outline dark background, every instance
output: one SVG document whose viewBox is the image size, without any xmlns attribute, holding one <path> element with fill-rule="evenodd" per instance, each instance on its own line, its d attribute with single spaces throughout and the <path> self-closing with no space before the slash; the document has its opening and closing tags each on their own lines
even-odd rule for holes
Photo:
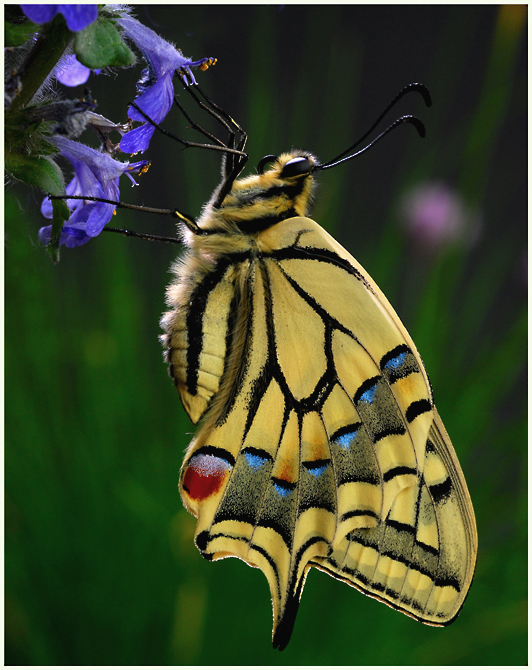
<svg viewBox="0 0 532 670">
<path fill-rule="evenodd" d="M 75 250 L 63 249 L 59 265 L 53 267 L 37 240 L 41 194 L 11 184 L 7 189 L 5 330 L 6 664 L 33 665 L 296 664 L 510 665 L 527 663 L 526 453 L 527 267 L 527 6 L 165 6 L 135 7 L 138 18 L 192 57 L 216 56 L 219 64 L 197 77 L 203 88 L 249 132 L 250 172 L 262 156 L 298 147 L 330 160 L 362 135 L 402 86 L 419 80 L 429 87 L 434 103 L 430 110 L 412 93 L 389 114 L 388 124 L 403 113 L 416 113 L 427 126 L 427 138 L 422 141 L 411 127 L 401 127 L 360 158 L 323 174 L 313 215 L 365 266 L 395 307 L 415 341 L 431 376 L 436 402 L 462 465 L 477 515 L 479 550 L 476 577 L 459 619 L 445 630 L 423 626 L 314 569 L 309 574 L 291 642 L 282 654 L 270 648 L 271 610 L 268 586 L 263 574 L 233 559 L 211 564 L 202 560 L 192 542 L 194 519 L 182 509 L 177 486 L 181 457 L 193 431 L 167 374 L 157 339 L 169 267 L 180 248 L 106 234 Z M 219 179 L 219 159 L 210 152 L 182 147 L 157 133 L 146 155 L 154 164 L 135 190 L 124 179 L 120 198 L 125 201 L 180 209 L 196 216 Z M 400 202 L 411 189 L 436 182 L 444 185 L 476 224 L 476 236 L 430 251 L 406 233 Z M 140 67 L 89 79 L 103 116 L 124 122 Z M 112 225 L 172 236 L 173 220 L 119 211 Z M 198 139 L 174 109 L 164 127 L 190 139 Z M 197 121 L 211 124 L 180 94 Z"/>
</svg>

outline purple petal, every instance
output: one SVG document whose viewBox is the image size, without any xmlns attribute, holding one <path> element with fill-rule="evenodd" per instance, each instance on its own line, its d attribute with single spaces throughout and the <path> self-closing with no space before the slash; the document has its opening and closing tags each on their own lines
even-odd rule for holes
<svg viewBox="0 0 532 670">
<path fill-rule="evenodd" d="M 111 219 L 115 210 L 115 206 L 105 203 L 96 202 L 92 208 L 86 224 L 86 234 L 92 237 L 99 235 L 104 227 Z"/>
<path fill-rule="evenodd" d="M 176 70 L 181 70 L 187 81 L 195 83 L 195 79 L 190 68 L 200 66 L 207 62 L 214 63 L 215 59 L 205 58 L 195 62 L 185 56 L 172 45 L 164 40 L 153 31 L 129 16 L 124 16 L 117 21 L 128 37 L 133 40 L 141 51 L 149 66 L 143 71 L 136 88 L 143 93 L 137 98 L 136 103 L 150 118 L 154 122 L 158 124 L 165 118 L 173 103 L 174 90 L 172 80 Z M 122 151 L 132 154 L 145 151 L 153 134 L 153 128 L 144 130 L 136 128 L 123 136 L 120 146 Z M 131 119 L 149 124 L 143 116 L 135 108 L 129 107 L 128 114 Z"/>
<path fill-rule="evenodd" d="M 143 53 L 151 66 L 154 70 L 157 79 L 167 73 L 171 72 L 172 76 L 175 70 L 193 62 L 178 52 L 176 48 L 164 40 L 159 35 L 136 20 L 130 17 L 123 17 L 117 21 L 125 32 L 136 44 Z"/>
<path fill-rule="evenodd" d="M 82 239 L 86 234 L 83 226 L 65 225 L 63 229 L 63 232 L 68 235 L 76 238 L 77 239 Z"/>
<path fill-rule="evenodd" d="M 43 201 L 41 207 L 41 212 L 45 218 L 52 219 L 53 217 L 53 209 L 52 202 L 49 196 L 46 196 Z"/>
<path fill-rule="evenodd" d="M 162 122 L 172 107 L 174 94 L 172 78 L 172 74 L 165 74 L 158 81 L 135 100 L 136 105 L 139 107 L 157 124 Z M 134 120 L 146 122 L 146 118 L 139 112 L 135 108 L 131 106 L 128 111 L 128 116 Z"/>
<path fill-rule="evenodd" d="M 75 55 L 70 55 L 60 62 L 54 74 L 59 82 L 67 86 L 77 86 L 86 83 L 92 71 L 78 61 Z"/>
<path fill-rule="evenodd" d="M 139 96 L 143 93 L 156 83 L 157 79 L 155 72 L 149 65 L 141 71 L 140 79 L 138 81 L 136 86 Z"/>
<path fill-rule="evenodd" d="M 151 138 L 155 131 L 155 127 L 148 123 L 147 123 L 125 134 L 122 138 L 120 144 L 120 150 L 125 153 L 132 154 L 141 153 L 148 149 Z"/>
<path fill-rule="evenodd" d="M 98 5 L 93 5 L 72 4 L 68 5 L 20 5 L 25 15 L 33 22 L 39 24 L 47 23 L 53 19 L 57 13 L 61 13 L 65 18 L 68 28 L 72 31 L 78 31 L 82 30 L 96 20 L 98 13 Z"/>
<path fill-rule="evenodd" d="M 138 98 L 135 103 L 158 125 L 165 118 L 172 106 L 174 93 L 171 75 L 168 74 L 163 76 L 160 80 Z M 122 138 L 120 145 L 121 150 L 125 153 L 134 154 L 140 152 L 144 152 L 148 147 L 155 128 L 152 124 L 146 121 L 143 125 L 125 134 Z M 129 117 L 142 122 L 146 119 L 135 108 L 130 107 L 128 113 Z"/>
<path fill-rule="evenodd" d="M 58 5 L 27 5 L 25 4 L 20 6 L 25 15 L 34 23 L 41 24 L 51 21 L 58 12 Z"/>
<path fill-rule="evenodd" d="M 89 168 L 95 179 L 89 177 L 88 181 L 93 185 L 95 180 L 105 189 L 107 184 L 121 175 L 128 169 L 129 163 L 122 163 L 111 158 L 109 155 L 75 141 L 59 136 L 53 136 L 48 140 L 58 148 L 61 153 L 72 162 L 76 170 L 76 163 L 80 163 L 84 164 Z"/>
<path fill-rule="evenodd" d="M 71 226 L 81 227 L 85 229 L 87 221 L 93 208 L 95 203 L 91 202 L 84 204 L 84 201 L 78 200 L 74 202 L 81 203 L 81 206 L 77 206 L 68 220 L 68 225 Z"/>
<path fill-rule="evenodd" d="M 68 224 L 64 226 L 61 237 L 60 244 L 65 244 L 69 248 L 71 248 L 82 245 L 92 239 L 85 231 L 85 224 L 74 226 Z M 62 238 L 64 234 L 65 239 Z"/>
<path fill-rule="evenodd" d="M 93 238 L 85 234 L 84 230 L 65 226 L 62 231 L 60 237 L 60 245 L 65 245 L 70 248 L 83 244 Z M 46 245 L 50 243 L 51 237 L 52 225 L 40 228 L 38 235 L 41 244 Z"/>
<path fill-rule="evenodd" d="M 96 20 L 98 16 L 98 5 L 76 4 L 70 4 L 68 5 L 57 5 L 58 11 L 62 13 L 65 18 L 68 28 L 74 32 L 83 30 L 85 28 Z"/>
<path fill-rule="evenodd" d="M 79 195 L 103 198 L 115 202 L 119 200 L 119 178 L 123 173 L 130 177 L 132 173 L 143 173 L 149 165 L 149 161 L 140 161 L 133 163 L 116 161 L 106 154 L 64 137 L 55 136 L 49 139 L 72 164 L 75 175 L 66 188 L 67 196 Z M 100 233 L 104 227 L 111 219 L 115 210 L 115 204 L 68 198 L 66 202 L 69 207 L 71 214 L 61 234 L 60 242 L 68 247 L 79 246 Z M 43 227 L 39 234 L 41 240 L 45 245 L 50 241 L 51 227 Z M 42 210 L 45 215 L 51 213 L 51 203 L 47 198 L 42 205 Z M 154 127 L 148 127 L 152 132 Z"/>
<path fill-rule="evenodd" d="M 70 159 L 75 172 L 75 176 L 66 188 L 66 195 L 79 195 L 97 197 L 102 197 L 103 189 L 94 173 L 88 165 L 80 161 Z M 83 201 L 77 200 L 67 200 L 69 208 L 74 209 L 83 205 Z"/>
<path fill-rule="evenodd" d="M 74 236 L 70 235 L 67 236 L 65 241 L 63 243 L 63 236 L 61 236 L 61 240 L 60 244 L 64 243 L 67 248 L 74 248 L 83 245 L 92 239 L 94 239 L 86 234 L 78 238 Z"/>
<path fill-rule="evenodd" d="M 104 191 L 103 197 L 109 200 L 118 201 L 120 193 L 119 192 L 119 180 L 117 177 L 116 179 L 108 183 Z M 113 210 L 114 212 L 114 205 Z"/>
<path fill-rule="evenodd" d="M 52 226 L 50 225 L 40 228 L 38 235 L 39 239 L 39 241 L 44 245 L 50 244 L 49 243 L 51 239 L 51 234 Z"/>
</svg>

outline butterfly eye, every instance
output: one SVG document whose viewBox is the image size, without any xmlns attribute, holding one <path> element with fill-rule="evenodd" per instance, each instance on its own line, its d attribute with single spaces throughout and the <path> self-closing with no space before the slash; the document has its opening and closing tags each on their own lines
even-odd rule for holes
<svg viewBox="0 0 532 670">
<path fill-rule="evenodd" d="M 261 159 L 257 166 L 257 170 L 258 174 L 263 174 L 264 170 L 264 167 L 269 163 L 275 160 L 276 160 L 277 156 L 273 155 L 267 155 Z"/>
<path fill-rule="evenodd" d="M 312 166 L 310 162 L 307 158 L 303 157 L 296 157 L 287 162 L 284 167 L 281 174 L 281 178 L 287 178 L 301 176 L 305 175 L 310 173 Z"/>
</svg>

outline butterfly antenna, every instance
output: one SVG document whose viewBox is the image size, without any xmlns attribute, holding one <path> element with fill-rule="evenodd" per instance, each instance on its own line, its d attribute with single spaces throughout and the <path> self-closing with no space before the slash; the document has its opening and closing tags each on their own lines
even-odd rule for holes
<svg viewBox="0 0 532 670">
<path fill-rule="evenodd" d="M 420 83 L 412 83 L 403 88 L 394 98 L 364 135 L 351 146 L 333 159 L 322 165 L 317 167 L 324 169 L 339 164 L 344 156 L 361 144 L 375 129 L 386 115 L 397 103 L 400 99 L 410 92 L 415 91 L 421 94 L 425 103 L 429 108 L 432 104 L 431 96 L 426 86 Z M 386 134 L 399 123 L 395 122 L 382 134 L 361 151 L 354 154 L 345 160 L 352 158 L 358 155 L 374 144 L 375 142 Z M 425 133 L 423 124 L 419 121 L 423 130 L 420 134 L 424 138 Z M 410 118 L 417 118 L 409 116 L 410 117 L 401 117 L 401 119 Z"/>
<path fill-rule="evenodd" d="M 406 115 L 399 118 L 384 131 L 362 149 L 347 157 L 321 165 L 320 164 L 316 165 L 313 171 L 318 171 L 330 168 L 342 163 L 348 161 L 365 152 L 385 136 L 398 126 L 404 123 L 409 123 L 415 127 L 421 137 L 425 137 L 426 133 L 424 125 L 418 118 L 411 115 Z"/>
</svg>

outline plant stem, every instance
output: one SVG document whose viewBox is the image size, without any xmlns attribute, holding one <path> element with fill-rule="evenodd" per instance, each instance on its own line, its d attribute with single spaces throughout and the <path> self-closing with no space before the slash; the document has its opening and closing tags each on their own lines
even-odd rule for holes
<svg viewBox="0 0 532 670">
<path fill-rule="evenodd" d="M 16 110 L 28 105 L 54 68 L 68 46 L 73 36 L 72 32 L 68 28 L 62 16 L 57 16 L 51 23 L 44 25 L 38 36 L 36 43 L 19 69 L 21 73 L 22 90 L 13 102 L 12 109 Z"/>
</svg>

